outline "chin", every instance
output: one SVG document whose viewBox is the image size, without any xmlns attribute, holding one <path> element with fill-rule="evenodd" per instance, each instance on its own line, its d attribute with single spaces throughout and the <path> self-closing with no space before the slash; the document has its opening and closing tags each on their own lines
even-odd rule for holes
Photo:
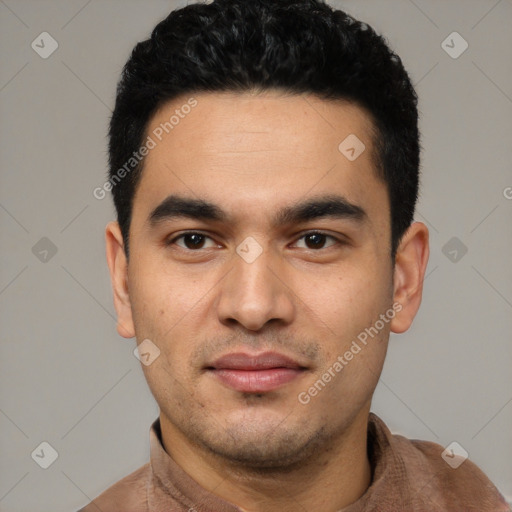
<svg viewBox="0 0 512 512">
<path fill-rule="evenodd" d="M 257 421 L 232 424 L 222 432 L 209 430 L 198 439 L 203 446 L 213 454 L 236 466 L 262 471 L 292 471 L 299 466 L 303 468 L 305 462 L 315 456 L 320 454 L 322 446 L 327 445 L 330 437 L 323 427 L 315 431 L 309 431 L 302 425 L 292 425 L 288 424 L 284 427 L 286 420 L 281 417 L 278 422 L 274 416 L 273 421 L 264 421 L 260 417 Z"/>
</svg>

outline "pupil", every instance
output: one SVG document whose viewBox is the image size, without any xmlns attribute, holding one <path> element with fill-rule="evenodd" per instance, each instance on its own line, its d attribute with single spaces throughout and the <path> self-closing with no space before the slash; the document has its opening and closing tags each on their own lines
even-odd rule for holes
<svg viewBox="0 0 512 512">
<path fill-rule="evenodd" d="M 313 248 L 319 248 L 317 247 L 323 245 L 325 235 L 319 234 L 311 234 L 306 237 L 306 240 L 311 241 L 312 241 Z"/>
<path fill-rule="evenodd" d="M 203 241 L 203 235 L 197 234 L 189 234 L 188 236 L 187 234 L 189 244 L 186 245 L 192 245 L 195 249 L 196 248 L 202 245 Z"/>
</svg>

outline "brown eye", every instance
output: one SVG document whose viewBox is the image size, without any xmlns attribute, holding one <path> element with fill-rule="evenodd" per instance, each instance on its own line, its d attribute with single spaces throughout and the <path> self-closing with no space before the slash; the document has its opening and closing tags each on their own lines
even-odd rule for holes
<svg viewBox="0 0 512 512">
<path fill-rule="evenodd" d="M 325 244 L 328 238 L 335 242 L 327 247 L 334 245 L 337 241 L 335 237 L 319 232 L 312 232 L 306 234 L 302 236 L 299 240 L 304 240 L 306 248 L 316 250 L 327 248 Z"/>
<path fill-rule="evenodd" d="M 204 244 L 205 239 L 204 235 L 198 234 L 188 234 L 183 236 L 184 245 L 188 248 L 191 249 L 195 249 L 202 248 Z"/>
<path fill-rule="evenodd" d="M 166 245 L 171 245 L 175 243 L 180 248 L 193 251 L 205 248 L 205 244 L 207 240 L 211 240 L 213 244 L 209 247 L 215 247 L 217 246 L 210 237 L 201 233 L 195 232 L 187 232 L 189 233 L 184 233 L 168 241 Z M 177 243 L 178 239 L 182 241 L 182 243 Z"/>
</svg>

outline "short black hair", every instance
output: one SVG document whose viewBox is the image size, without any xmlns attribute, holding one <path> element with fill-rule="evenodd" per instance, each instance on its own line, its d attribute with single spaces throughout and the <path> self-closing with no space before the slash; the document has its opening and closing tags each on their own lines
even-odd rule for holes
<svg viewBox="0 0 512 512">
<path fill-rule="evenodd" d="M 129 254 L 129 230 L 134 196 L 143 169 L 144 159 L 134 160 L 133 155 L 145 141 L 147 128 L 152 117 L 163 104 L 182 95 L 203 92 L 240 92 L 256 90 L 281 90 L 292 94 L 311 93 L 323 99 L 345 99 L 364 109 L 372 117 L 375 133 L 373 139 L 377 172 L 387 186 L 391 212 L 391 254 L 394 259 L 400 239 L 412 222 L 418 194 L 420 151 L 418 123 L 417 96 L 399 57 L 390 49 L 385 39 L 367 24 L 318 0 L 216 0 L 210 3 L 194 3 L 173 11 L 153 29 L 151 37 L 137 44 L 124 67 L 117 88 L 116 101 L 109 128 L 109 179 L 127 258 Z M 127 168 L 127 161 L 133 162 L 133 168 Z"/>
</svg>

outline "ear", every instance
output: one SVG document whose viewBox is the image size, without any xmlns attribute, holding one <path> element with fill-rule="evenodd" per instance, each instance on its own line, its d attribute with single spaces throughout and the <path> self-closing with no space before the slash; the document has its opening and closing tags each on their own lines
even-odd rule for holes
<svg viewBox="0 0 512 512">
<path fill-rule="evenodd" d="M 414 222 L 402 237 L 395 258 L 394 281 L 394 302 L 401 305 L 390 325 L 392 333 L 401 333 L 409 329 L 421 303 L 424 278 L 429 256 L 429 235 L 428 228 L 422 222 Z"/>
<path fill-rule="evenodd" d="M 106 255 L 109 268 L 112 286 L 114 294 L 114 305 L 118 316 L 117 325 L 117 331 L 120 336 L 127 338 L 133 338 L 135 334 L 128 288 L 128 266 L 124 249 L 124 245 L 121 231 L 118 222 L 110 222 L 106 227 L 105 235 L 106 245 Z"/>
</svg>

